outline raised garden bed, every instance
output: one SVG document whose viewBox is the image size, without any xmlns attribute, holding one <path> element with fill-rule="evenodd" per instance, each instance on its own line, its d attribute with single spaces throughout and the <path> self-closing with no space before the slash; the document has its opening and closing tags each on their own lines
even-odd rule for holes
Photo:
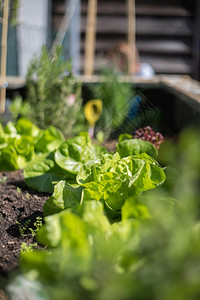
<svg viewBox="0 0 200 300">
<path fill-rule="evenodd" d="M 5 288 L 12 300 L 16 298 L 16 275 L 25 274 L 30 284 L 28 291 L 36 299 L 93 299 L 172 299 L 186 300 L 200 296 L 199 281 L 199 270 L 194 267 L 199 265 L 199 205 L 198 200 L 200 171 L 199 150 L 200 141 L 198 132 L 190 131 L 179 134 L 183 127 L 183 112 L 190 122 L 188 106 L 192 117 L 195 108 L 184 102 L 177 102 L 176 96 L 170 99 L 167 91 L 161 93 L 162 99 L 158 97 L 159 90 L 147 89 L 143 86 L 142 91 L 147 99 L 151 99 L 150 106 L 157 109 L 159 105 L 162 111 L 160 125 L 165 131 L 166 143 L 163 143 L 157 157 L 157 151 L 151 143 L 132 139 L 131 135 L 120 136 L 120 141 L 114 140 L 104 143 L 107 149 L 100 147 L 98 142 L 92 144 L 87 134 L 65 140 L 60 132 L 53 129 L 41 131 L 29 123 L 25 127 L 20 119 L 16 128 L 8 126 L 4 137 L 7 144 L 15 136 L 17 128 L 18 138 L 12 142 L 18 155 L 11 159 L 11 154 L 15 153 L 13 148 L 4 154 L 9 167 L 20 168 L 20 161 L 25 169 L 24 177 L 22 171 L 0 172 L 1 190 L 1 241 L 1 265 L 1 288 Z M 25 300 L 27 289 L 21 280 L 17 291 Z M 32 138 L 19 137 L 19 133 L 27 135 L 27 129 Z M 193 125 L 198 124 L 198 117 L 192 119 Z M 31 141 L 33 148 L 28 146 L 27 141 Z M 19 141 L 26 143 L 21 147 Z M 181 111 L 178 121 L 177 112 Z M 167 137 L 173 137 L 168 142 Z M 40 296 L 34 296 L 39 292 Z M 7 288 L 11 285 L 12 289 Z"/>
</svg>

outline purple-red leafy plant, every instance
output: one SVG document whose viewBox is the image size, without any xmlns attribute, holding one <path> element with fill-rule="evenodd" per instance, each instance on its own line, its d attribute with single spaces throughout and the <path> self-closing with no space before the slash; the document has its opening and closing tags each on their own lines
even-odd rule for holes
<svg viewBox="0 0 200 300">
<path fill-rule="evenodd" d="M 134 135 L 133 138 L 135 138 L 143 140 L 150 142 L 159 150 L 160 144 L 164 142 L 164 139 L 163 135 L 159 132 L 155 132 L 150 126 L 147 126 L 143 128 L 138 128 L 140 129 L 136 130 Z"/>
</svg>

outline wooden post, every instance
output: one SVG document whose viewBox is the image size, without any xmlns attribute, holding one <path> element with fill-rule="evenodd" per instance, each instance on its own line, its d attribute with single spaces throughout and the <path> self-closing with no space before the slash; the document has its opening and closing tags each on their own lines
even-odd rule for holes
<svg viewBox="0 0 200 300">
<path fill-rule="evenodd" d="M 86 75 L 90 76 L 93 74 L 94 62 L 95 44 L 96 28 L 96 24 L 97 4 L 97 0 L 88 0 L 88 4 L 87 21 L 86 29 L 85 48 L 85 60 L 84 75 Z"/>
<path fill-rule="evenodd" d="M 2 21 L 2 30 L 1 49 L 1 78 L 0 85 L 1 83 L 0 98 L 0 112 L 2 115 L 5 111 L 5 105 L 6 91 L 6 87 L 2 87 L 2 83 L 3 85 L 6 81 L 6 69 L 7 51 L 7 40 L 8 22 L 8 16 L 9 0 L 4 0 L 3 18 Z"/>
<path fill-rule="evenodd" d="M 129 47 L 128 60 L 128 69 L 129 75 L 132 75 L 136 70 L 136 31 L 135 12 L 135 0 L 128 0 L 128 6 L 127 4 L 128 12 L 128 43 Z"/>
</svg>

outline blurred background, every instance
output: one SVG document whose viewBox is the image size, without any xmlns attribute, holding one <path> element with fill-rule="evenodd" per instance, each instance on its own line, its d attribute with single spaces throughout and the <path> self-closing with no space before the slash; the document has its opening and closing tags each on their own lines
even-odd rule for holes
<svg viewBox="0 0 200 300">
<path fill-rule="evenodd" d="M 200 70 L 199 66 L 200 56 L 200 1 L 196 0 L 135 0 L 136 28 L 136 45 L 139 52 L 141 62 L 147 62 L 152 66 L 156 74 L 183 74 L 190 75 L 193 79 L 200 80 Z M 20 0 L 17 15 L 17 25 L 13 26 L 9 25 L 8 38 L 7 75 L 14 76 L 25 76 L 29 62 L 34 54 L 39 55 L 42 45 L 46 45 L 49 51 L 56 42 L 62 44 L 64 48 L 64 59 L 72 59 L 74 71 L 79 74 L 83 74 L 84 64 L 85 40 L 88 0 Z M 127 5 L 125 0 L 99 0 L 97 7 L 97 24 L 95 52 L 94 73 L 98 73 L 101 68 L 102 58 L 114 45 L 123 40 L 127 40 Z"/>
<path fill-rule="evenodd" d="M 137 127 L 150 125 L 165 134 L 177 134 L 184 126 L 193 125 L 200 129 L 200 0 L 137 0 L 131 1 L 123 0 L 9 0 L 10 6 L 14 3 L 18 4 L 13 19 L 9 11 L 7 59 L 7 77 L 8 85 L 6 93 L 6 109 L 17 95 L 29 102 L 36 112 L 45 110 L 45 106 L 39 108 L 32 103 L 42 104 L 41 99 L 45 98 L 51 112 L 58 111 L 60 102 L 60 112 L 64 120 L 68 119 L 63 115 L 62 108 L 75 92 L 71 87 L 69 72 L 63 72 L 62 67 L 64 62 L 70 62 L 72 72 L 76 79 L 81 81 L 81 87 L 76 98 L 81 99 L 79 105 L 81 109 L 90 99 L 101 99 L 103 103 L 103 122 L 109 128 L 113 127 L 118 135 L 118 128 L 127 132 L 127 126 L 122 126 L 130 104 L 132 100 L 139 99 L 142 123 L 136 124 L 130 129 L 131 134 Z M 111 77 L 111 87 L 106 81 L 100 83 L 98 76 L 89 77 L 81 75 L 101 75 L 105 69 L 110 67 L 109 62 L 117 55 L 120 63 L 130 65 L 129 54 L 127 46 L 136 45 L 136 59 L 146 67 L 144 74 L 149 76 L 134 76 L 129 83 L 122 86 L 117 77 Z M 47 68 L 52 62 L 45 54 L 40 58 L 42 46 L 46 47 L 48 54 L 52 55 L 60 44 L 63 51 L 57 56 L 60 73 Z M 34 85 L 35 71 L 39 79 L 36 84 L 41 85 L 46 82 L 45 96 L 39 95 Z M 63 84 L 59 97 L 55 101 L 56 84 L 65 73 L 67 82 Z M 81 115 L 84 120 L 84 114 L 75 109 L 77 117 L 73 119 L 81 125 L 83 120 L 77 121 Z M 21 115 L 23 101 L 14 106 Z M 116 71 L 117 76 L 127 74 L 120 68 Z M 34 86 L 36 99 L 31 98 L 32 85 Z M 87 63 L 91 64 L 90 74 L 85 71 Z M 31 65 L 32 57 L 39 58 L 38 62 Z M 48 83 L 54 76 L 55 86 Z M 65 108 L 71 110 L 78 102 L 71 106 Z M 0 0 L 1 12 L 4 1 Z M 27 80 L 27 73 L 30 69 L 29 76 L 31 80 Z M 2 22 L 0 22 L 0 35 L 2 32 Z M 63 88 L 68 96 L 63 97 Z M 91 11 L 93 15 L 93 20 L 89 19 Z M 130 2 L 135 6 L 130 10 Z M 91 39 L 87 40 L 89 31 Z M 57 106 L 54 110 L 52 102 Z M 54 101 L 48 96 L 53 95 Z M 135 119 L 135 112 L 131 119 Z M 130 75 L 138 75 L 136 72 Z M 56 120 L 53 116 L 50 120 Z M 62 128 L 66 128 L 63 122 Z M 113 122 L 118 123 L 115 127 Z"/>
</svg>

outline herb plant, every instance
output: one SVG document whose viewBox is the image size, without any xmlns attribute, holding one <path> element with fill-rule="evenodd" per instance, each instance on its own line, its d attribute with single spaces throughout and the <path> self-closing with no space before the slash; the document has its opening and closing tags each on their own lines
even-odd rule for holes
<svg viewBox="0 0 200 300">
<path fill-rule="evenodd" d="M 31 120 L 38 126 L 43 129 L 47 128 L 48 126 L 52 125 L 58 128 L 66 135 L 73 135 L 74 125 L 82 123 L 81 113 L 81 105 L 82 101 L 81 96 L 81 85 L 73 75 L 71 63 L 63 61 L 62 56 L 62 49 L 58 46 L 54 55 L 50 55 L 43 46 L 41 56 L 32 60 L 28 69 L 26 78 L 27 88 L 27 102 L 31 105 L 30 116 Z"/>
<path fill-rule="evenodd" d="M 103 131 L 105 138 L 109 138 L 111 134 L 115 132 L 123 123 L 127 116 L 130 106 L 129 100 L 134 94 L 131 83 L 124 82 L 120 81 L 118 74 L 111 68 L 109 69 L 104 69 L 102 72 L 102 81 L 101 81 L 94 85 L 91 85 L 91 90 L 94 95 L 103 101 L 103 111 L 101 116 L 97 124 L 97 132 Z"/>
</svg>

